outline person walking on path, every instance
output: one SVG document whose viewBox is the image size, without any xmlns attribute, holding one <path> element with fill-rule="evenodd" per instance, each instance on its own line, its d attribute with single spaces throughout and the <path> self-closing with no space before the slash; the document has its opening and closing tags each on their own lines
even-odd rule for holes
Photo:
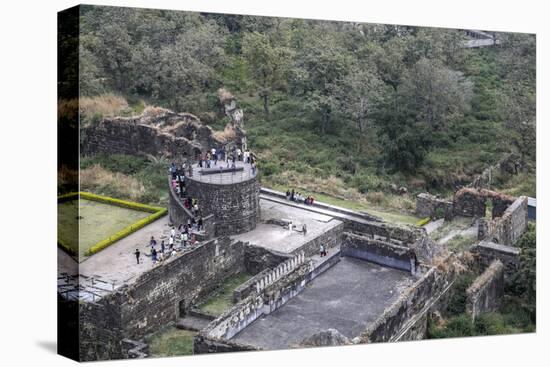
<svg viewBox="0 0 550 367">
<path fill-rule="evenodd" d="M 155 239 L 154 240 L 154 236 L 151 236 L 150 243 L 151 248 L 154 248 L 155 247 L 157 243 Z"/>
<path fill-rule="evenodd" d="M 291 233 L 293 226 L 292 221 L 291 220 L 288 225 L 288 228 Z"/>
<path fill-rule="evenodd" d="M 323 244 L 321 244 L 320 247 L 320 257 L 323 257 L 325 254 L 325 249 Z"/>
<path fill-rule="evenodd" d="M 140 253 L 139 249 L 136 249 L 134 253 L 136 257 L 137 264 L 140 264 Z"/>
<path fill-rule="evenodd" d="M 161 242 L 161 250 L 160 250 L 162 254 L 165 252 L 165 244 L 163 239 Z"/>
<path fill-rule="evenodd" d="M 151 254 L 153 265 L 156 264 L 157 260 L 157 251 L 153 248 L 151 252 Z"/>
<path fill-rule="evenodd" d="M 302 229 L 302 230 L 304 237 L 307 233 L 307 228 L 305 223 L 304 222 Z"/>
</svg>

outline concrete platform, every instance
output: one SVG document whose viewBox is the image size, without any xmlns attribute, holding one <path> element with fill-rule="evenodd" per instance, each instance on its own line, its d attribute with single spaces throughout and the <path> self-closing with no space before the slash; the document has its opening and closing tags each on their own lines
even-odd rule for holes
<svg viewBox="0 0 550 367">
<path fill-rule="evenodd" d="M 298 295 L 273 313 L 263 316 L 232 338 L 233 341 L 254 345 L 269 350 L 297 347 L 303 339 L 328 328 L 333 328 L 349 338 L 355 338 L 388 307 L 392 304 L 407 287 L 413 284 L 415 280 L 409 273 L 381 266 L 357 259 L 345 257 L 338 263 L 314 280 Z"/>
<path fill-rule="evenodd" d="M 231 237 L 245 242 L 249 242 L 254 245 L 285 253 L 291 253 L 319 236 L 341 224 L 342 222 L 330 216 L 307 210 L 297 207 L 264 199 L 260 199 L 260 203 L 262 222 L 252 231 Z M 289 231 L 288 226 L 284 227 L 280 225 L 265 223 L 272 219 L 288 221 L 292 221 L 296 228 L 292 231 Z M 301 231 L 303 224 L 306 224 L 307 230 L 306 236 Z"/>
</svg>

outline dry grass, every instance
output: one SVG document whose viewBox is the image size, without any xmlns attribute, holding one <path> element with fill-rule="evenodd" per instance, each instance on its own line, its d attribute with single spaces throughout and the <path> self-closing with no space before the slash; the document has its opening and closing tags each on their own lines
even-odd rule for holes
<svg viewBox="0 0 550 367">
<path fill-rule="evenodd" d="M 78 99 L 69 99 L 71 100 L 63 99 L 58 99 L 58 118 L 65 118 L 69 120 L 73 120 L 77 119 L 78 115 L 78 108 L 79 106 Z"/>
<path fill-rule="evenodd" d="M 225 131 L 213 131 L 213 136 L 215 140 L 222 143 L 226 143 L 235 139 L 236 137 L 236 133 L 235 128 L 231 124 L 227 124 L 224 130 Z"/>
<path fill-rule="evenodd" d="M 218 97 L 220 101 L 222 104 L 234 99 L 234 97 L 231 92 L 224 88 L 220 88 L 217 92 L 218 93 Z"/>
<path fill-rule="evenodd" d="M 103 95 L 91 97 L 82 97 L 80 100 L 80 114 L 91 117 L 95 115 L 100 115 L 104 117 L 111 117 L 119 115 L 124 111 L 129 109 L 128 103 L 124 97 L 112 94 Z"/>
<path fill-rule="evenodd" d="M 58 171 L 58 186 L 69 185 L 74 184 L 79 181 L 78 180 L 78 171 L 70 168 L 65 165 L 62 165 Z"/>
<path fill-rule="evenodd" d="M 96 193 L 115 194 L 120 198 L 136 201 L 143 195 L 145 194 L 145 187 L 140 181 L 135 178 L 116 172 L 112 172 L 96 164 L 81 171 L 80 175 L 81 187 L 82 191 L 91 191 Z"/>
</svg>

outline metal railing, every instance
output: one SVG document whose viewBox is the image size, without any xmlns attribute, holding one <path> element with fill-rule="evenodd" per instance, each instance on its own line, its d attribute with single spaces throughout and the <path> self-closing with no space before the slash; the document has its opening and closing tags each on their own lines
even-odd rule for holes
<svg viewBox="0 0 550 367">
<path fill-rule="evenodd" d="M 215 165 L 213 160 L 209 168 L 205 167 L 200 167 L 195 163 L 190 170 L 185 171 L 187 178 L 202 182 L 214 184 L 233 184 L 249 180 L 256 177 L 258 174 L 258 169 L 248 163 L 238 162 L 237 161 L 234 167 L 230 162 L 229 167 L 225 161 L 219 161 Z"/>
</svg>

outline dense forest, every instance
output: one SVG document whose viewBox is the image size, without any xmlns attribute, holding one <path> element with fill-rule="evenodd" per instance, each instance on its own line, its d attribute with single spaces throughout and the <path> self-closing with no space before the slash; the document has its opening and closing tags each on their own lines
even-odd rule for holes
<svg viewBox="0 0 550 367">
<path fill-rule="evenodd" d="M 80 94 L 89 101 L 104 101 L 82 116 L 92 122 L 110 114 L 122 113 L 115 101 L 126 100 L 131 112 L 138 113 L 148 104 L 194 114 L 214 129 L 223 129 L 227 121 L 219 111 L 217 89 L 224 87 L 233 93 L 244 112 L 250 147 L 259 155 L 263 183 L 276 188 L 292 186 L 308 191 L 410 210 L 413 193 L 428 190 L 448 195 L 459 185 L 467 184 L 487 166 L 495 163 L 507 153 L 516 152 L 526 163 L 523 172 L 511 179 L 496 182 L 498 188 L 512 194 L 535 195 L 535 35 L 498 33 L 501 45 L 477 49 L 464 49 L 465 32 L 458 30 L 283 18 L 191 13 L 174 11 L 82 6 L 80 29 Z M 390 199 L 399 186 L 405 186 L 411 196 L 394 202 Z M 84 164 L 92 165 L 103 161 L 89 158 Z"/>
</svg>

